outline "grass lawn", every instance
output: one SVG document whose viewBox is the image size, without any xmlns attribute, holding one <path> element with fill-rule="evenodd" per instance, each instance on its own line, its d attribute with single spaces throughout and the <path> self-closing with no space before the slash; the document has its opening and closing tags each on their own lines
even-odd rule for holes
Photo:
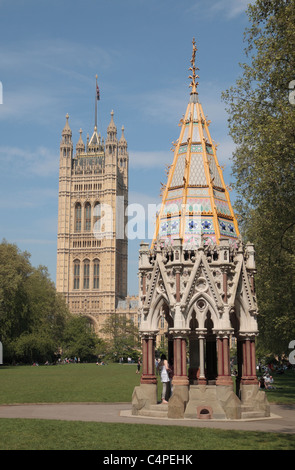
<svg viewBox="0 0 295 470">
<path fill-rule="evenodd" d="M 194 450 L 295 450 L 295 435 L 258 432 L 226 431 L 213 429 L 139 424 L 104 423 L 70 421 L 15 419 L 0 419 L 0 450 L 113 450 L 144 450 L 148 451 L 165 450 L 179 451 Z"/>
<path fill-rule="evenodd" d="M 19 450 L 23 449 L 38 450 L 195 450 L 223 450 L 247 450 L 279 450 L 295 449 L 295 435 L 255 432 L 222 431 L 222 430 L 137 424 L 68 422 L 51 420 L 17 419 L 0 419 L 0 450 Z M 18 366 L 12 367 L 0 366 L 0 404 L 27 403 L 90 402 L 130 402 L 134 387 L 140 383 L 140 375 L 136 374 L 136 365 L 110 364 L 106 366 L 98 366 L 94 364 L 69 364 L 54 366 Z M 274 376 L 276 389 L 267 392 L 269 401 L 275 403 L 295 403 L 295 371 L 289 371 L 281 376 Z"/>
<path fill-rule="evenodd" d="M 134 387 L 140 383 L 140 375 L 136 374 L 136 364 L 111 364 L 104 366 L 93 364 L 66 364 L 53 366 L 0 366 L 0 404 L 29 403 L 89 402 L 130 402 Z M 295 370 L 290 370 L 282 375 L 274 375 L 275 389 L 266 392 L 270 403 L 295 404 Z M 159 385 L 159 394 L 162 389 Z"/>
<path fill-rule="evenodd" d="M 70 364 L 51 366 L 22 366 L 0 367 L 0 404 L 27 403 L 48 403 L 71 402 L 130 402 L 134 387 L 140 383 L 140 375 L 136 374 L 136 364 L 111 364 L 104 366 L 93 364 Z"/>
</svg>

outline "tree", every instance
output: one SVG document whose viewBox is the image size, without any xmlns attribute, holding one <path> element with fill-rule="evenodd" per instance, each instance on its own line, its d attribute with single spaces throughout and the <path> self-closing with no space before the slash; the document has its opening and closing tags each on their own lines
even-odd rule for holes
<svg viewBox="0 0 295 470">
<path fill-rule="evenodd" d="M 32 267 L 29 260 L 30 255 L 26 252 L 22 253 L 16 245 L 3 241 L 0 245 L 0 338 L 4 348 L 4 360 L 31 361 L 53 360 L 55 354 L 59 349 L 66 319 L 69 314 L 67 306 L 63 297 L 57 293 L 54 285 L 49 276 L 47 268 L 41 266 L 37 268 Z"/>
<path fill-rule="evenodd" d="M 122 314 L 118 314 L 114 313 L 109 315 L 101 331 L 106 337 L 106 348 L 107 356 L 113 360 L 118 360 L 122 357 L 126 359 L 128 357 L 133 357 L 134 355 L 138 355 L 139 342 L 138 337 L 138 330 L 133 321 Z"/>
<path fill-rule="evenodd" d="M 87 318 L 80 316 L 71 316 L 68 320 L 65 327 L 62 343 L 62 352 L 64 357 L 72 358 L 76 357 L 81 359 L 90 361 L 96 359 L 99 354 L 101 354 L 104 349 L 104 344 L 90 327 Z"/>
<path fill-rule="evenodd" d="M 21 333 L 26 327 L 29 317 L 28 298 L 25 286 L 28 278 L 32 273 L 33 269 L 29 260 L 29 255 L 27 252 L 21 253 L 16 245 L 9 244 L 4 240 L 0 245 L 0 329 L 1 341 L 6 347 L 6 352 L 9 343 Z"/>
<path fill-rule="evenodd" d="M 295 108 L 288 100 L 288 85 L 295 77 L 295 0 L 257 0 L 255 4 L 248 6 L 247 12 L 251 26 L 245 32 L 247 62 L 242 65 L 242 76 L 236 80 L 236 86 L 232 87 L 223 94 L 229 113 L 229 130 L 236 146 L 233 158 L 233 173 L 238 196 L 236 209 L 240 216 L 240 226 L 245 240 L 251 240 L 256 246 L 257 267 L 256 288 L 260 313 L 258 317 L 260 341 L 268 351 L 278 354 L 288 353 L 289 340 L 295 339 L 294 307 L 295 303 L 295 206 L 294 202 L 295 190 Z"/>
</svg>

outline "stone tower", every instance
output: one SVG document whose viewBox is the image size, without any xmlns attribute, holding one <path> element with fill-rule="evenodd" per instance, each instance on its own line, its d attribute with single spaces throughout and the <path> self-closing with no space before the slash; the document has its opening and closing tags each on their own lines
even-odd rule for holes
<svg viewBox="0 0 295 470">
<path fill-rule="evenodd" d="M 135 388 L 132 400 L 134 414 L 154 413 L 153 407 L 157 402 L 157 377 L 155 373 L 155 346 L 158 333 L 159 319 L 164 316 L 167 322 L 168 352 L 168 362 L 173 365 L 173 394 L 166 406 L 169 418 L 202 418 L 233 419 L 269 416 L 269 406 L 264 392 L 259 391 L 256 375 L 255 352 L 255 338 L 258 333 L 257 318 L 258 312 L 254 284 L 255 265 L 254 248 L 251 244 L 244 245 L 241 239 L 236 218 L 232 208 L 228 191 L 223 179 L 222 170 L 218 162 L 215 145 L 209 130 L 210 121 L 206 118 L 198 95 L 195 59 L 196 49 L 194 40 L 190 71 L 191 91 L 185 114 L 180 123 L 180 135 L 175 145 L 174 157 L 163 192 L 161 208 L 158 215 L 154 238 L 150 247 L 148 243 L 141 243 L 139 258 L 139 274 L 140 278 L 139 309 L 142 319 L 140 329 L 142 338 L 143 372 L 140 386 Z M 235 393 L 230 369 L 230 337 L 236 337 L 238 366 Z"/>
<path fill-rule="evenodd" d="M 95 105 L 95 126 L 91 138 L 87 137 L 86 144 L 82 138 L 82 129 L 74 151 L 68 114 L 62 134 L 60 147 L 59 190 L 56 290 L 64 294 L 72 313 L 86 315 L 98 332 L 107 314 L 115 312 L 119 302 L 127 297 L 127 239 L 124 228 L 126 224 L 125 215 L 128 202 L 128 166 L 129 160 L 126 141 L 123 129 L 119 140 L 112 110 L 105 142 L 97 130 L 97 95 Z"/>
</svg>

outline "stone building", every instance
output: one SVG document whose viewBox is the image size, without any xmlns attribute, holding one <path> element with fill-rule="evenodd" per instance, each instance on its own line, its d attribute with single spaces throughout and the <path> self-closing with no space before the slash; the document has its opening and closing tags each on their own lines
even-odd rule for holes
<svg viewBox="0 0 295 470">
<path fill-rule="evenodd" d="M 163 192 L 161 208 L 157 218 L 155 234 L 151 246 L 147 243 L 141 243 L 139 257 L 140 290 L 139 295 L 139 312 L 142 319 L 140 329 L 142 338 L 143 370 L 140 386 L 135 388 L 132 399 L 133 415 L 160 413 L 159 406 L 164 408 L 161 412 L 172 418 L 196 418 L 208 417 L 222 419 L 254 418 L 269 415 L 269 406 L 264 392 L 259 390 L 256 374 L 255 349 L 255 338 L 258 334 L 257 317 L 258 313 L 254 283 L 255 268 L 254 247 L 249 243 L 245 245 L 240 236 L 237 220 L 232 208 L 228 190 L 224 182 L 222 170 L 218 162 L 215 144 L 210 135 L 209 126 L 210 122 L 205 115 L 197 92 L 198 78 L 195 62 L 196 48 L 194 40 L 190 71 L 191 91 L 185 114 L 180 123 L 180 136 L 175 144 L 174 157 Z M 168 362 L 173 365 L 173 393 L 167 405 L 157 405 L 157 377 L 155 369 L 155 346 L 158 333 L 159 318 L 164 315 L 167 323 L 168 349 Z M 232 336 L 237 340 L 237 368 L 236 391 L 234 394 L 230 363 L 230 340 Z"/>
<path fill-rule="evenodd" d="M 136 299 L 127 297 L 127 270 L 128 244 L 125 232 L 126 219 L 125 210 L 128 204 L 128 169 L 129 159 L 123 126 L 119 139 L 114 121 L 114 114 L 112 110 L 105 141 L 97 129 L 97 95 L 95 105 L 95 125 L 91 138 L 87 135 L 86 143 L 82 139 L 82 129 L 74 151 L 74 148 L 68 114 L 62 134 L 60 147 L 59 186 L 57 256 L 56 290 L 64 294 L 72 314 L 85 315 L 98 333 L 107 315 L 115 312 L 120 303 L 119 313 L 126 313 L 137 321 Z"/>
</svg>

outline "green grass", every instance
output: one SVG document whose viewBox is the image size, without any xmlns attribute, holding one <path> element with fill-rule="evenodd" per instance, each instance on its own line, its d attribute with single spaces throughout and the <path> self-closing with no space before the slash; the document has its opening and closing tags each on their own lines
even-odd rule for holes
<svg viewBox="0 0 295 470">
<path fill-rule="evenodd" d="M 179 427 L 140 424 L 88 423 L 47 420 L 0 419 L 0 450 L 126 450 L 171 450 L 175 451 L 196 450 L 295 450 L 295 436 L 288 434 L 257 432 L 228 431 L 200 428 Z"/>
<path fill-rule="evenodd" d="M 228 431 L 213 429 L 138 424 L 104 423 L 69 421 L 22 419 L 0 419 L 0 450 L 109 450 L 228 450 L 288 450 L 295 449 L 295 435 L 257 432 Z M 97 402 L 131 402 L 133 388 L 140 383 L 140 375 L 136 375 L 136 365 L 110 364 L 106 366 L 98 366 L 94 364 L 69 364 L 54 366 L 22 366 L 0 367 L 0 404 L 27 403 Z M 270 403 L 295 403 L 295 371 L 288 371 L 283 376 L 274 376 L 276 389 L 266 392 Z"/>
<path fill-rule="evenodd" d="M 99 366 L 95 364 L 65 364 L 67 365 L 47 366 L 22 366 L 0 367 L 0 404 L 27 403 L 48 403 L 71 402 L 130 402 L 134 387 L 140 383 L 140 375 L 136 375 L 136 365 L 110 364 L 106 366 Z"/>
<path fill-rule="evenodd" d="M 295 404 L 295 370 L 287 370 L 284 374 L 280 375 L 273 373 L 274 383 L 274 389 L 266 391 L 268 399 L 270 403 L 285 404 Z"/>
<path fill-rule="evenodd" d="M 52 366 L 0 366 L 0 404 L 27 403 L 87 402 L 130 402 L 134 387 L 140 383 L 140 375 L 136 375 L 136 364 L 110 364 L 106 366 L 99 366 L 95 364 L 67 364 Z M 288 370 L 284 375 L 274 375 L 275 389 L 266 392 L 270 403 L 290 404 L 295 403 L 295 370 Z M 158 386 L 158 395 L 160 398 L 161 386 Z"/>
</svg>

